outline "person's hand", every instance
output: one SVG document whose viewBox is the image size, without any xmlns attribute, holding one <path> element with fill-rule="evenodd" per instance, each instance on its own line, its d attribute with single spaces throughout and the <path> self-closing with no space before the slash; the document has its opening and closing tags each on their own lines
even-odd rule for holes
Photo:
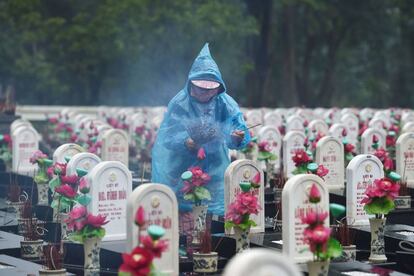
<svg viewBox="0 0 414 276">
<path fill-rule="evenodd" d="M 185 143 L 187 147 L 188 148 L 192 150 L 193 149 L 195 149 L 196 145 L 194 141 L 190 138 L 188 138 Z"/>
<path fill-rule="evenodd" d="M 240 141 L 244 139 L 245 133 L 243 130 L 235 130 L 232 134 L 233 137 Z"/>
</svg>

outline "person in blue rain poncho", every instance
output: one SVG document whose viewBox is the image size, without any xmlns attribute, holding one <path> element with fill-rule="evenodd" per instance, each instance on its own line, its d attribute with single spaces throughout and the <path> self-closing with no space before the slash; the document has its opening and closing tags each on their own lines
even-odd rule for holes
<svg viewBox="0 0 414 276">
<path fill-rule="evenodd" d="M 211 179 L 206 186 L 211 194 L 212 200 L 208 202 L 210 212 L 219 215 L 224 215 L 224 173 L 230 162 L 228 149 L 242 149 L 251 139 L 241 112 L 237 104 L 226 92 L 226 87 L 218 67 L 210 54 L 208 45 L 206 43 L 192 65 L 185 87 L 170 101 L 162 123 L 158 132 L 152 155 L 152 182 L 166 184 L 174 190 L 178 198 L 180 212 L 190 212 L 192 207 L 191 202 L 183 200 L 181 174 L 193 166 L 198 166 L 210 175 Z M 197 159 L 197 152 L 202 147 L 206 155 L 204 159 Z"/>
</svg>

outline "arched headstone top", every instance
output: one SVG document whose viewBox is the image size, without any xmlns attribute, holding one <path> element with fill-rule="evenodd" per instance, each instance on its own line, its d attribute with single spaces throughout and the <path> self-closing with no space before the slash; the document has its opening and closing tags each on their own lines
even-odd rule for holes
<svg viewBox="0 0 414 276">
<path fill-rule="evenodd" d="M 66 157 L 70 158 L 79 153 L 84 152 L 85 152 L 85 149 L 79 145 L 74 143 L 68 143 L 62 145 L 57 148 L 53 154 L 53 162 L 56 163 L 66 163 L 65 157 Z"/>
<path fill-rule="evenodd" d="M 101 160 L 99 157 L 92 153 L 86 152 L 75 154 L 68 162 L 66 170 L 67 170 L 67 175 L 71 175 L 76 174 L 76 169 L 79 168 L 88 171 L 88 172 L 92 170 L 97 164 L 101 162 Z"/>
</svg>

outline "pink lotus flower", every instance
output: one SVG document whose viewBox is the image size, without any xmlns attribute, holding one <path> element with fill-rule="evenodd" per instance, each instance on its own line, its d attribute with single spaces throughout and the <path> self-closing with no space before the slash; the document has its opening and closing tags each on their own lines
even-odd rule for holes
<svg viewBox="0 0 414 276">
<path fill-rule="evenodd" d="M 225 216 L 225 220 L 230 221 L 231 221 L 236 224 L 240 224 L 243 220 L 243 218 L 242 214 L 238 212 L 239 208 L 239 207 L 235 201 L 228 206 L 228 209 Z"/>
<path fill-rule="evenodd" d="M 374 153 L 375 156 L 383 162 L 388 155 L 387 151 L 383 148 L 379 148 L 381 149 L 377 149 Z"/>
<path fill-rule="evenodd" d="M 378 137 L 375 135 L 373 135 L 372 138 L 372 142 L 374 143 L 378 143 L 379 141 Z"/>
<path fill-rule="evenodd" d="M 71 142 L 73 143 L 77 141 L 78 140 L 78 136 L 74 133 L 72 133 L 70 139 Z"/>
<path fill-rule="evenodd" d="M 349 143 L 347 143 L 344 148 L 346 153 L 353 153 L 355 148 L 355 146 Z"/>
<path fill-rule="evenodd" d="M 319 177 L 323 178 L 325 176 L 329 173 L 329 169 L 328 169 L 322 165 L 319 165 L 317 170 L 316 173 Z"/>
<path fill-rule="evenodd" d="M 203 147 L 202 147 L 200 148 L 199 149 L 197 154 L 197 158 L 200 160 L 204 160 L 206 157 L 205 151 Z"/>
<path fill-rule="evenodd" d="M 267 141 L 263 141 L 258 144 L 259 150 L 259 151 L 264 152 L 270 152 L 272 151 L 272 147 Z"/>
<path fill-rule="evenodd" d="M 47 173 L 49 177 L 55 176 L 54 175 L 54 166 L 51 166 L 47 168 Z"/>
<path fill-rule="evenodd" d="M 76 184 L 78 181 L 78 177 L 77 175 L 73 175 L 69 176 L 64 175 L 62 176 L 61 177 L 61 181 L 64 183 L 72 185 Z"/>
<path fill-rule="evenodd" d="M 110 221 L 106 221 L 106 216 L 99 215 L 95 216 L 91 214 L 88 214 L 87 216 L 87 220 L 86 224 L 95 228 L 98 228 L 108 223 Z"/>
<path fill-rule="evenodd" d="M 309 244 L 311 252 L 313 253 L 317 251 L 318 250 L 322 250 L 320 251 L 325 252 L 326 250 L 327 243 L 330 237 L 331 229 L 322 225 L 320 225 L 314 228 L 306 228 L 304 231 L 304 239 L 307 244 Z"/>
<path fill-rule="evenodd" d="M 391 147 L 395 146 L 396 142 L 396 140 L 395 136 L 387 135 L 386 140 L 386 145 L 387 147 Z"/>
<path fill-rule="evenodd" d="M 135 130 L 135 134 L 140 135 L 142 135 L 143 134 L 145 130 L 145 126 L 138 126 L 140 127 L 136 127 Z"/>
<path fill-rule="evenodd" d="M 307 224 L 312 227 L 316 227 L 318 225 L 323 225 L 325 220 L 328 216 L 329 215 L 328 212 L 317 212 L 313 210 L 310 210 L 312 211 L 306 213 L 306 215 L 301 217 L 301 219 L 303 224 Z"/>
<path fill-rule="evenodd" d="M 255 195 L 251 193 L 241 193 L 237 195 L 236 200 L 236 206 L 241 214 L 258 214 L 258 213 L 261 208 Z"/>
<path fill-rule="evenodd" d="M 347 129 L 345 128 L 343 128 L 342 132 L 342 136 L 345 137 L 347 136 Z"/>
<path fill-rule="evenodd" d="M 123 262 L 119 269 L 119 272 L 123 272 L 127 275 L 136 276 L 146 276 L 150 275 L 151 271 L 151 265 L 154 257 L 150 251 L 144 248 L 137 246 L 130 254 L 124 253 L 122 255 Z"/>
<path fill-rule="evenodd" d="M 67 165 L 63 163 L 56 163 L 54 166 L 54 173 L 57 174 L 61 175 L 62 176 L 66 175 L 66 167 Z"/>
<path fill-rule="evenodd" d="M 56 124 L 58 121 L 58 119 L 54 117 L 51 118 L 50 119 L 49 117 L 48 122 L 52 124 Z"/>
<path fill-rule="evenodd" d="M 55 192 L 59 193 L 60 194 L 65 197 L 70 198 L 74 198 L 77 194 L 77 193 L 71 186 L 67 184 L 63 184 L 55 188 Z"/>
<path fill-rule="evenodd" d="M 384 168 L 386 171 L 390 171 L 394 169 L 394 167 L 393 160 L 390 158 L 385 158 L 384 163 Z"/>
<path fill-rule="evenodd" d="M 166 240 L 155 240 L 154 242 L 150 236 L 144 236 L 140 238 L 140 241 L 144 248 L 148 250 L 152 253 L 154 257 L 160 258 L 162 254 L 162 253 L 166 251 L 168 247 L 168 242 L 167 244 Z"/>
<path fill-rule="evenodd" d="M 305 150 L 301 149 L 297 150 L 295 150 L 295 154 L 292 158 L 292 159 L 294 162 L 296 167 L 297 167 L 303 164 L 311 162 L 312 160 L 306 152 Z"/>
<path fill-rule="evenodd" d="M 35 164 L 38 160 L 47 158 L 47 155 L 42 152 L 43 151 L 38 150 L 36 151 L 32 154 L 32 155 L 29 160 L 31 162 L 29 163 Z"/>
<path fill-rule="evenodd" d="M 261 179 L 260 172 L 257 172 L 253 178 L 252 177 L 251 184 L 255 187 L 261 186 L 260 185 Z"/>
<path fill-rule="evenodd" d="M 79 207 L 74 207 L 70 213 L 69 214 L 69 218 L 65 220 L 69 229 L 69 230 L 73 230 L 78 231 L 82 230 L 84 226 L 85 226 L 87 221 L 86 219 L 87 211 L 85 206 L 77 206 Z"/>
<path fill-rule="evenodd" d="M 309 195 L 309 201 L 313 203 L 319 203 L 321 199 L 321 195 L 320 192 L 315 183 L 313 183 L 310 190 Z"/>
<path fill-rule="evenodd" d="M 394 199 L 399 195 L 400 185 L 394 182 L 389 179 L 385 178 L 377 180 L 374 181 L 374 182 L 378 189 L 384 192 L 387 196 L 388 197 L 393 200 Z"/>
<path fill-rule="evenodd" d="M 83 177 L 80 179 L 79 186 L 79 191 L 84 194 L 88 193 L 90 190 L 89 184 L 85 177 Z"/>
<path fill-rule="evenodd" d="M 139 225 L 137 226 L 141 227 L 145 225 L 145 212 L 143 207 L 141 206 L 140 205 L 136 213 L 135 217 L 135 221 L 136 225 Z"/>
</svg>

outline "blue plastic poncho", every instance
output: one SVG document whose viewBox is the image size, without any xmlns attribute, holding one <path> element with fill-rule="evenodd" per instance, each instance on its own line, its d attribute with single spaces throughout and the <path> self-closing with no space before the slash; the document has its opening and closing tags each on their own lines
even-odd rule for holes
<svg viewBox="0 0 414 276">
<path fill-rule="evenodd" d="M 230 162 L 228 149 L 242 149 L 250 140 L 249 132 L 245 131 L 244 139 L 235 139 L 231 134 L 236 130 L 245 130 L 246 126 L 242 115 L 236 102 L 227 94 L 225 85 L 218 67 L 211 55 L 206 43 L 192 65 L 185 87 L 170 101 L 163 121 L 157 135 L 152 154 L 152 182 L 166 184 L 175 191 L 179 204 L 180 211 L 191 211 L 191 202 L 183 200 L 183 183 L 180 178 L 181 174 L 193 166 L 199 166 L 212 177 L 210 181 L 205 187 L 211 192 L 212 200 L 207 203 L 211 212 L 218 215 L 224 215 L 224 173 Z M 191 80 L 209 80 L 221 83 L 221 92 L 206 103 L 199 102 L 190 95 Z M 185 143 L 189 137 L 197 144 L 197 149 L 189 149 Z M 202 160 L 197 160 L 197 151 L 201 146 L 205 151 L 206 157 Z"/>
</svg>

